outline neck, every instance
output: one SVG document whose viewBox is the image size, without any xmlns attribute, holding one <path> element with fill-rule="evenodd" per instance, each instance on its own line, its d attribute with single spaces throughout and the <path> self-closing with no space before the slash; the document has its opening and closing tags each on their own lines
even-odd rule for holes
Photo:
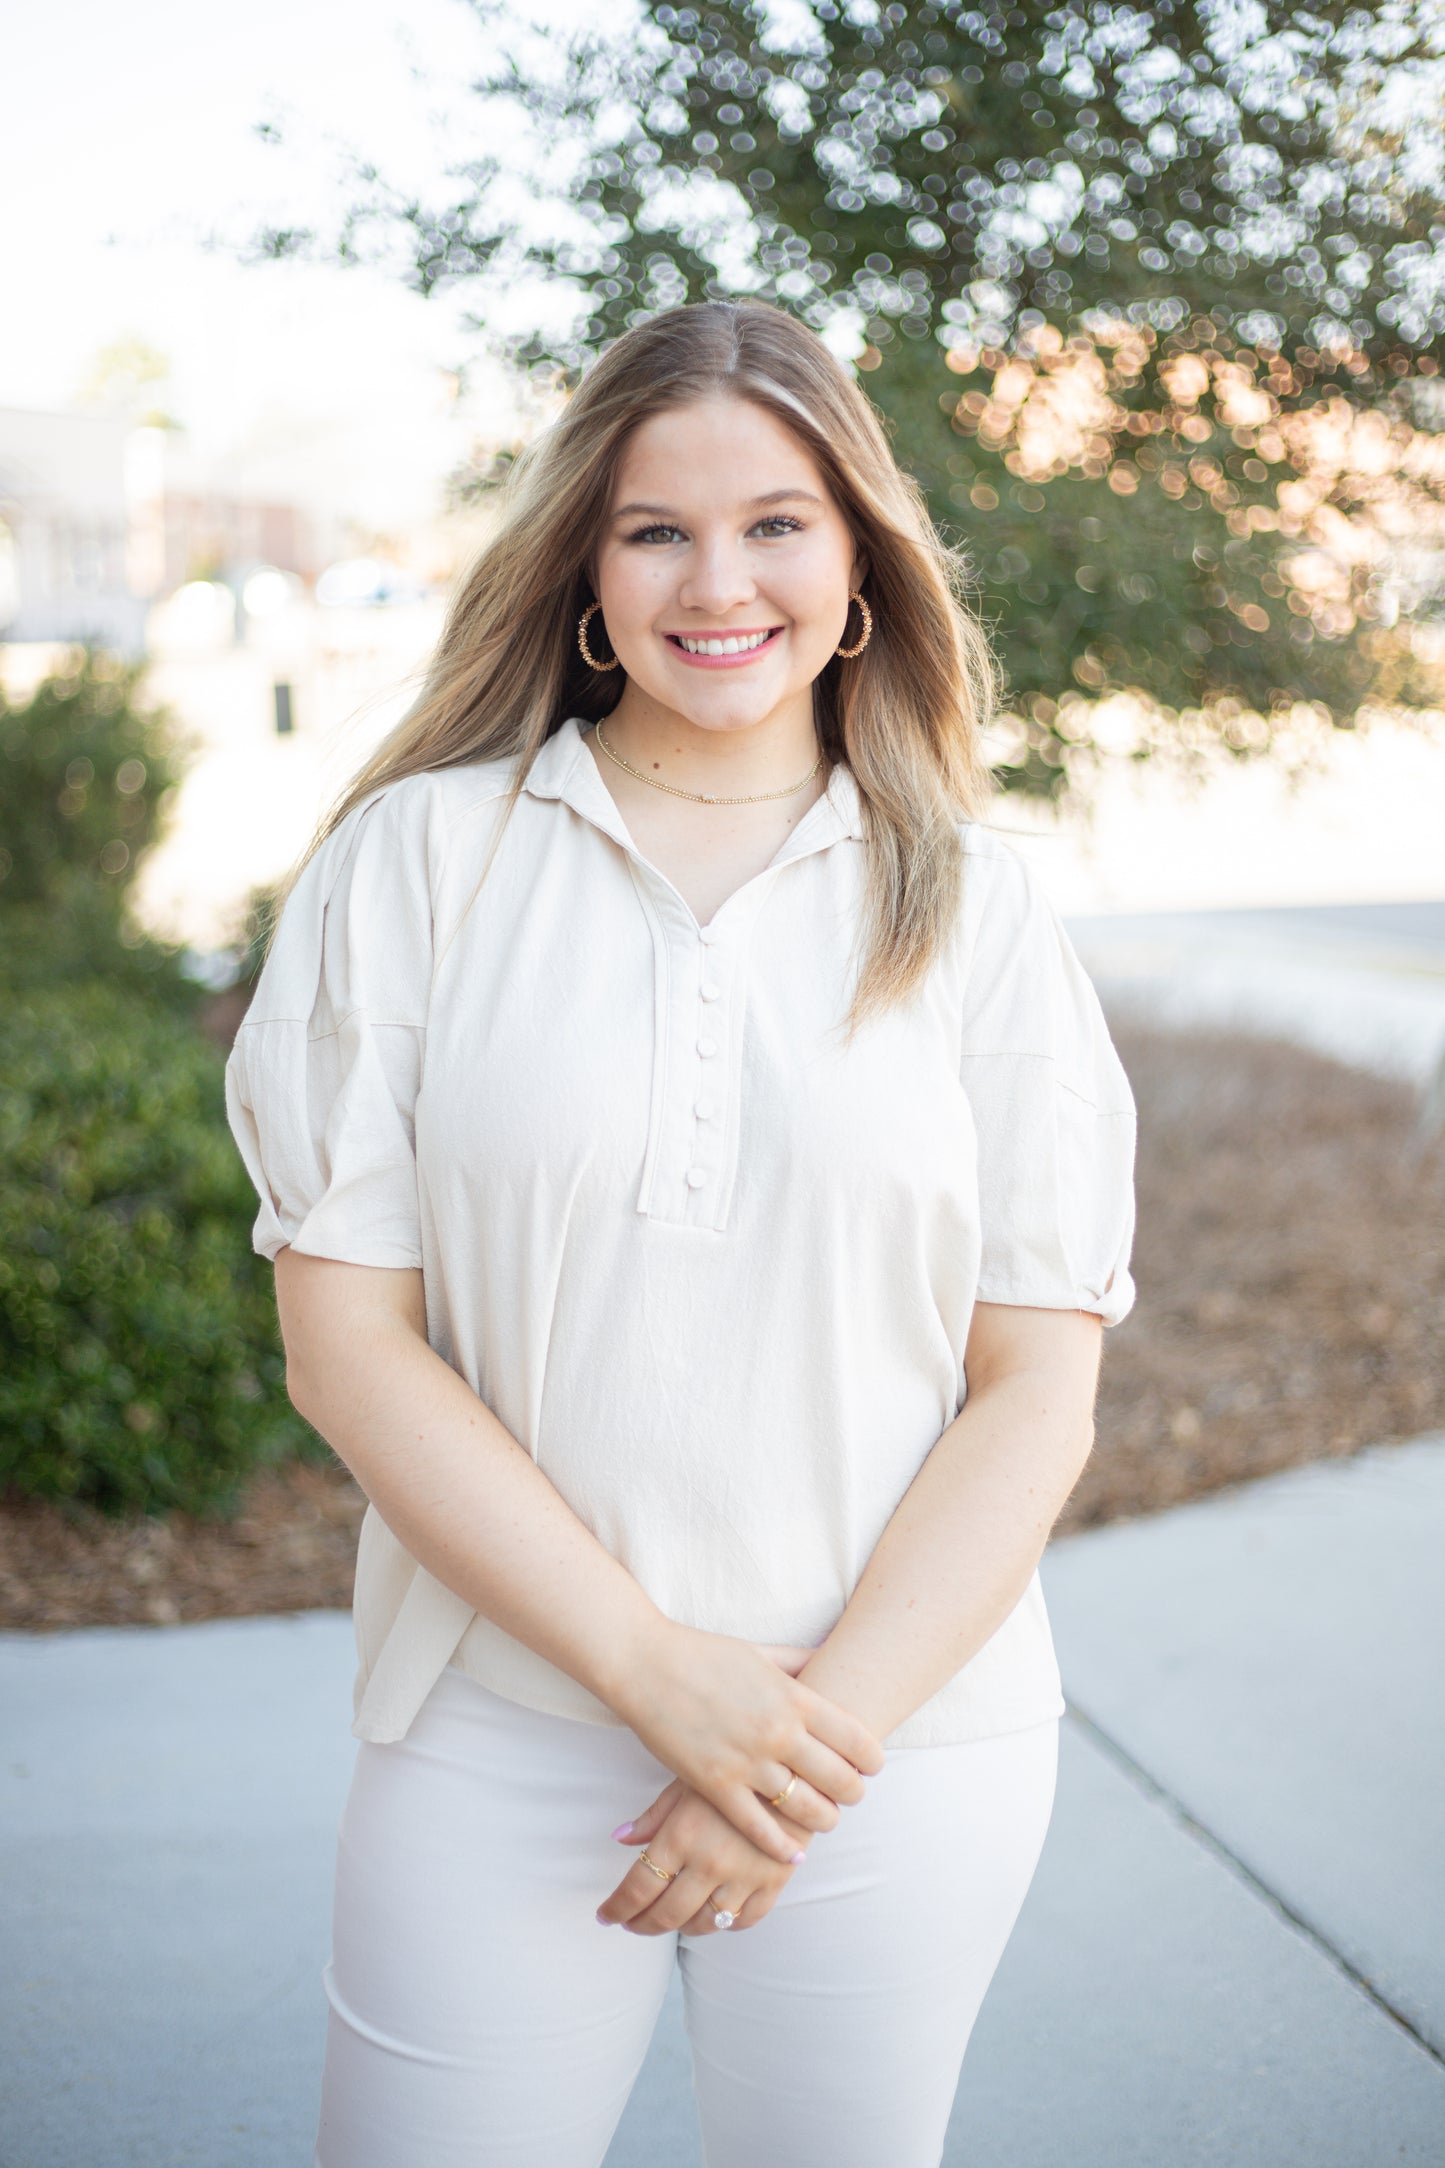
<svg viewBox="0 0 1445 2168">
<path fill-rule="evenodd" d="M 761 794 L 801 783 L 822 754 L 810 699 L 789 705 L 756 723 L 700 725 L 647 699 L 629 686 L 617 708 L 599 725 L 608 748 L 645 775 L 680 790 L 723 796 Z"/>
</svg>

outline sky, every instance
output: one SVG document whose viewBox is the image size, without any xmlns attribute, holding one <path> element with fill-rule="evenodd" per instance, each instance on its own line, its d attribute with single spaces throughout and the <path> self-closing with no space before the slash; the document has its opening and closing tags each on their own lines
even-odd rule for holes
<svg viewBox="0 0 1445 2168">
<path fill-rule="evenodd" d="M 294 221 L 323 216 L 338 202 L 328 141 L 349 141 L 406 175 L 436 170 L 435 103 L 411 76 L 415 59 L 458 84 L 481 46 L 466 0 L 277 0 L 249 0 L 245 9 L 198 9 L 179 0 L 135 0 L 124 9 L 96 0 L 54 0 L 10 14 L 6 29 L 7 113 L 0 145 L 0 276 L 8 329 L 0 347 L 0 405 L 62 409 L 72 403 L 98 350 L 123 336 L 143 338 L 173 363 L 164 399 L 208 463 L 285 468 L 290 494 L 322 504 L 338 501 L 380 530 L 424 516 L 471 434 L 493 422 L 504 435 L 510 411 L 504 381 L 484 372 L 468 412 L 458 412 L 450 373 L 469 346 L 449 303 L 424 302 L 374 273 L 295 265 L 248 266 L 202 245 L 208 231 L 241 235 L 270 215 Z M 293 122 L 281 151 L 259 141 L 257 123 L 274 117 Z"/>
</svg>

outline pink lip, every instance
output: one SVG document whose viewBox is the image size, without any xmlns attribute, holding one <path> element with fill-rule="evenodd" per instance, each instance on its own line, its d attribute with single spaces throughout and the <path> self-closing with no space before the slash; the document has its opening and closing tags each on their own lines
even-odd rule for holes
<svg viewBox="0 0 1445 2168">
<path fill-rule="evenodd" d="M 663 634 L 664 638 L 681 661 L 691 666 L 714 670 L 746 666 L 770 652 L 784 627 L 759 627 L 690 631 L 685 634 Z M 701 640 L 754 637 L 759 633 L 766 633 L 770 636 L 758 647 L 743 653 L 716 656 L 691 653 L 680 645 L 682 638 Z"/>
</svg>

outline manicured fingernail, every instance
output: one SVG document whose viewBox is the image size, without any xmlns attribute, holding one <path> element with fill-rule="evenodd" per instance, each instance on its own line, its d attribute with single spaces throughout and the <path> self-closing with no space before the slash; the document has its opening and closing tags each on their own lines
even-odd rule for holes
<svg viewBox="0 0 1445 2168">
<path fill-rule="evenodd" d="M 793 1854 L 791 1863 L 796 1865 L 802 1863 L 806 1858 L 806 1852 L 802 1850 L 798 1850 Z"/>
<path fill-rule="evenodd" d="M 635 1826 L 634 1822 L 628 1821 L 616 1828 L 611 1834 L 613 1840 L 623 1840 L 632 1833 Z"/>
<path fill-rule="evenodd" d="M 612 1923 L 605 1917 L 603 1912 L 599 1909 L 595 1916 L 599 1924 L 606 1926 Z"/>
</svg>

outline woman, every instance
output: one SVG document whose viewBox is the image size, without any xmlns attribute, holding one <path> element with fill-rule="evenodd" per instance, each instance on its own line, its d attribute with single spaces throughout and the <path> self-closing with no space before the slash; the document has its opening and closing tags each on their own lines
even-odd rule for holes
<svg viewBox="0 0 1445 2168">
<path fill-rule="evenodd" d="M 339 1835 L 320 2168 L 598 2168 L 679 1962 L 708 2168 L 929 2168 L 938 2162 L 967 2037 L 1032 1878 L 1053 1805 L 1061 1695 L 1036 1561 L 1089 1452 L 1101 1332 L 1131 1305 L 1133 1102 L 1091 989 L 1025 865 L 981 825 L 991 658 L 922 507 L 857 386 L 810 331 L 762 304 L 701 304 L 660 315 L 613 345 L 516 469 L 497 529 L 455 602 L 422 697 L 346 797 L 292 888 L 228 1073 L 231 1121 L 261 1198 L 254 1244 L 274 1261 L 291 1396 L 368 1493 L 357 1566 L 356 1768 Z"/>
</svg>

